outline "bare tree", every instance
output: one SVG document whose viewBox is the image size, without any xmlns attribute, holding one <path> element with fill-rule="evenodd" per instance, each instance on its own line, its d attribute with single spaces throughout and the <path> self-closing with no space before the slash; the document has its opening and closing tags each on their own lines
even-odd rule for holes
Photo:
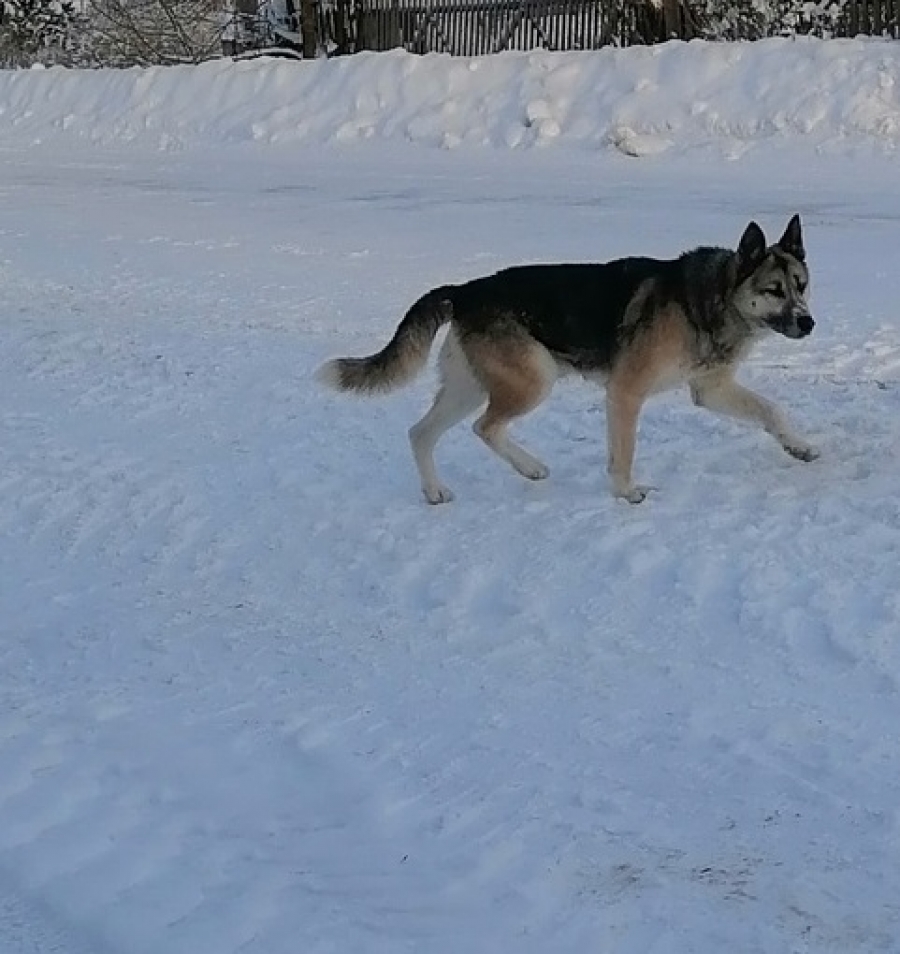
<svg viewBox="0 0 900 954">
<path fill-rule="evenodd" d="M 164 65 L 182 63 L 198 63 L 221 54 L 223 29 L 230 15 L 222 0 L 88 0 L 88 14 L 91 26 L 93 53 L 101 63 L 123 65 Z"/>
</svg>

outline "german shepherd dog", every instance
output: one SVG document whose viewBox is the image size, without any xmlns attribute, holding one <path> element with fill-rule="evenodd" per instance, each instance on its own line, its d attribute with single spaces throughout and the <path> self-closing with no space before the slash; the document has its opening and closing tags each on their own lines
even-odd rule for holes
<svg viewBox="0 0 900 954">
<path fill-rule="evenodd" d="M 814 325 L 807 303 L 809 277 L 799 215 L 793 215 L 780 241 L 769 247 L 762 230 L 754 221 L 747 226 L 736 250 L 702 246 L 670 261 L 636 256 L 598 264 L 542 264 L 514 267 L 459 285 L 445 285 L 427 293 L 409 309 L 386 348 L 369 357 L 331 359 L 318 372 L 319 380 L 340 390 L 368 394 L 385 393 L 408 383 L 423 369 L 437 332 L 447 322 L 451 326 L 439 357 L 440 386 L 431 409 L 408 431 L 425 498 L 434 505 L 452 500 L 453 495 L 437 476 L 433 454 L 438 440 L 450 428 L 486 405 L 473 428 L 486 445 L 523 476 L 534 481 L 548 476 L 547 466 L 508 437 L 508 425 L 545 401 L 558 377 L 573 372 L 605 385 L 608 439 L 608 471 L 614 496 L 641 503 L 650 488 L 633 483 L 632 472 L 638 417 L 645 400 L 655 392 L 688 383 L 694 403 L 717 413 L 753 422 L 773 436 L 791 456 L 806 462 L 817 458 L 817 451 L 797 435 L 774 404 L 734 381 L 735 370 L 757 339 L 770 330 L 796 340 L 810 334 Z"/>
</svg>

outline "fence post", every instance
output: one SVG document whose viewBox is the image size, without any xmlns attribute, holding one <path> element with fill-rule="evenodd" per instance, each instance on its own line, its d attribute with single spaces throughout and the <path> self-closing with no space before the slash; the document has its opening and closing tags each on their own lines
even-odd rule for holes
<svg viewBox="0 0 900 954">
<path fill-rule="evenodd" d="M 674 37 L 679 38 L 682 36 L 681 14 L 681 0 L 663 0 L 664 39 L 668 40 Z"/>
<path fill-rule="evenodd" d="M 319 48 L 319 42 L 315 4 L 317 0 L 300 0 L 300 21 L 302 44 L 302 54 L 304 59 L 311 59 L 317 56 Z"/>
</svg>

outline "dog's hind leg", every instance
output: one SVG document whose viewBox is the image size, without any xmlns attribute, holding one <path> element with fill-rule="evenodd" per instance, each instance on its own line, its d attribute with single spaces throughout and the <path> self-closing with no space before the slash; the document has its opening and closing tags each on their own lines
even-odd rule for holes
<svg viewBox="0 0 900 954">
<path fill-rule="evenodd" d="M 434 452 L 436 445 L 444 433 L 480 408 L 486 400 L 486 392 L 473 374 L 451 330 L 442 348 L 439 360 L 441 384 L 431 407 L 424 417 L 409 430 L 409 437 L 413 454 L 420 477 L 423 494 L 430 504 L 447 503 L 453 499 L 452 491 L 441 482 L 437 474 L 434 459 Z"/>
<path fill-rule="evenodd" d="M 475 422 L 473 429 L 488 447 L 526 478 L 536 480 L 547 478 L 549 471 L 545 465 L 509 437 L 507 429 L 512 420 L 525 415 L 535 408 L 549 395 L 557 376 L 556 363 L 548 351 L 529 336 L 497 342 L 486 340 L 467 342 L 467 350 L 488 392 L 489 400 L 484 414 Z"/>
<path fill-rule="evenodd" d="M 809 462 L 819 457 L 818 451 L 795 433 L 775 404 L 735 382 L 729 371 L 703 376 L 691 383 L 691 393 L 694 403 L 721 415 L 755 423 L 776 439 L 787 453 L 800 460 Z"/>
</svg>

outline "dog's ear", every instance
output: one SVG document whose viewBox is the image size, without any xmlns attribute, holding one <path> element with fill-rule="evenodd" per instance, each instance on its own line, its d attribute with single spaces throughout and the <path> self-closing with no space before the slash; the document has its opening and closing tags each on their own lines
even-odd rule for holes
<svg viewBox="0 0 900 954">
<path fill-rule="evenodd" d="M 803 242 L 801 222 L 799 214 L 795 214 L 789 222 L 784 234 L 777 244 L 780 248 L 801 262 L 805 262 L 805 251 Z"/>
<path fill-rule="evenodd" d="M 740 240 L 736 255 L 737 268 L 736 283 L 740 284 L 749 277 L 764 259 L 766 251 L 766 241 L 764 233 L 756 222 L 752 221 L 745 230 Z"/>
</svg>

